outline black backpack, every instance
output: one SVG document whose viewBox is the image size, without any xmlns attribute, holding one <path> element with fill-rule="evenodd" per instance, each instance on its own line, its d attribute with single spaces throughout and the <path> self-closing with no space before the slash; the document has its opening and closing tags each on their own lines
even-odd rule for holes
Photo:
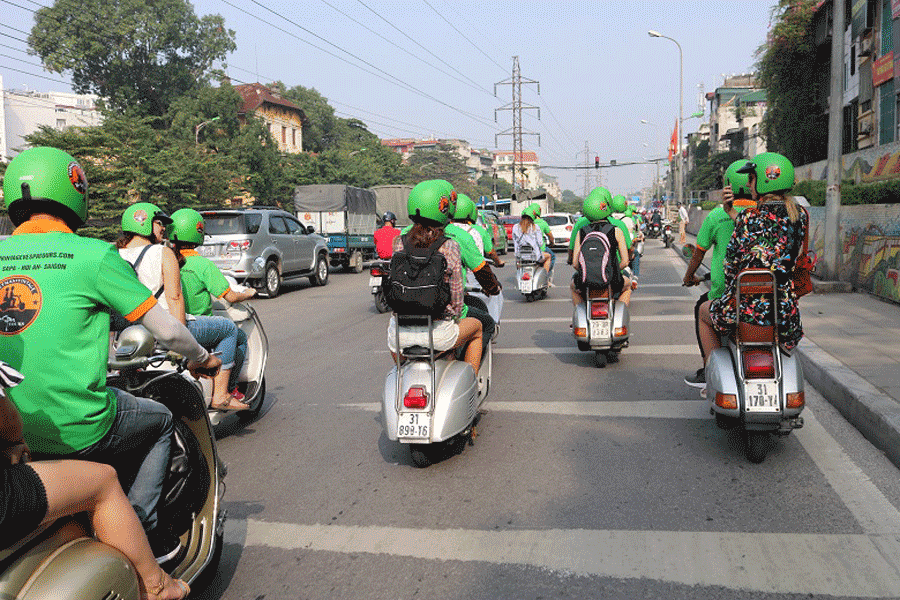
<svg viewBox="0 0 900 600">
<path fill-rule="evenodd" d="M 584 287 L 593 290 L 602 290 L 607 288 L 611 283 L 615 275 L 615 270 L 618 266 L 615 257 L 616 248 L 611 245 L 611 238 L 609 234 L 615 230 L 615 226 L 607 222 L 592 223 L 583 229 L 583 237 L 580 248 L 578 267 Z"/>
<path fill-rule="evenodd" d="M 393 311 L 401 315 L 429 315 L 436 319 L 441 318 L 451 300 L 450 284 L 445 275 L 447 268 L 446 257 L 438 250 L 448 238 L 442 235 L 427 248 L 414 248 L 409 245 L 408 236 L 403 236 L 403 249 L 394 253 L 391 259 L 390 272 L 385 290 L 386 300 Z"/>
</svg>

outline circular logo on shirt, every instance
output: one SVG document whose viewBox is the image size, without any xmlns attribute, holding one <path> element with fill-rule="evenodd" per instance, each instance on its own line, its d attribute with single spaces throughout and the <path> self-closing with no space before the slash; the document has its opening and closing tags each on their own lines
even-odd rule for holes
<svg viewBox="0 0 900 600">
<path fill-rule="evenodd" d="M 85 194 L 87 190 L 87 181 L 85 173 L 79 164 L 75 162 L 71 162 L 68 167 L 68 173 L 70 181 L 75 189 L 81 194 Z"/>
<path fill-rule="evenodd" d="M 777 179 L 781 174 L 780 166 L 774 165 L 769 165 L 765 171 L 766 178 L 771 181 Z"/>
<path fill-rule="evenodd" d="M 42 304 L 42 293 L 36 282 L 29 277 L 20 275 L 3 278 L 0 282 L 0 335 L 13 335 L 21 333 L 31 325 L 39 314 Z"/>
</svg>

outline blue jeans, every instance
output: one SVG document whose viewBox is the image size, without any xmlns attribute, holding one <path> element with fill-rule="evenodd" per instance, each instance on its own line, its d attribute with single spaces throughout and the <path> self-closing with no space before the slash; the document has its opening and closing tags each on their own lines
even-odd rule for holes
<svg viewBox="0 0 900 600">
<path fill-rule="evenodd" d="M 218 316 L 196 316 L 194 320 L 188 320 L 186 326 L 199 344 L 213 352 L 218 352 L 222 363 L 222 370 L 231 369 L 228 385 L 228 391 L 235 389 L 247 352 L 247 340 L 246 335 L 230 318 Z"/>
<path fill-rule="evenodd" d="M 105 436 L 92 445 L 64 457 L 108 464 L 115 468 L 121 484 L 145 529 L 150 532 L 156 527 L 158 518 L 158 506 L 170 459 L 171 440 L 173 429 L 173 417 L 167 406 L 150 399 L 137 397 L 116 388 L 110 388 L 117 396 L 117 410 L 113 424 Z"/>
<path fill-rule="evenodd" d="M 640 273 L 640 266 L 641 254 L 635 252 L 635 255 L 632 261 L 632 270 L 635 277 L 638 277 Z"/>
<path fill-rule="evenodd" d="M 548 252 L 550 256 L 550 264 L 548 269 L 548 276 L 552 275 L 553 269 L 555 265 L 556 260 L 555 251 L 549 246 L 547 246 L 544 251 Z"/>
</svg>

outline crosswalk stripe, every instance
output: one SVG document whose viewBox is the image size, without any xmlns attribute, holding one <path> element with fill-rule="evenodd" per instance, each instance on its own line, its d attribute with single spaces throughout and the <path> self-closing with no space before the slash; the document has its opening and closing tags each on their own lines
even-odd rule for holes
<svg viewBox="0 0 900 600">
<path fill-rule="evenodd" d="M 677 419 L 709 419 L 709 402 L 705 400 L 665 401 L 523 401 L 516 402 L 500 401 L 491 401 L 489 397 L 483 407 L 490 411 L 568 416 L 602 417 L 611 418 L 654 418 Z M 379 412 L 382 407 L 377 401 L 367 403 L 348 403 L 336 405 L 340 408 Z"/>
<path fill-rule="evenodd" d="M 630 354 L 654 354 L 663 355 L 684 354 L 697 355 L 699 351 L 696 345 L 648 345 L 634 344 L 623 350 L 623 353 Z M 506 355 L 530 355 L 551 354 L 555 355 L 576 354 L 583 352 L 573 345 L 572 347 L 550 347 L 546 348 L 534 347 L 508 348 L 494 348 L 492 353 Z"/>
<path fill-rule="evenodd" d="M 458 529 L 419 529 L 377 526 L 308 525 L 254 520 L 229 519 L 226 523 L 228 539 L 244 539 L 244 547 L 264 546 L 277 549 L 409 557 L 437 561 L 470 561 L 490 564 L 531 566 L 565 574 L 630 579 L 648 579 L 684 585 L 713 586 L 774 594 L 808 594 L 814 596 L 845 596 L 877 598 L 900 597 L 900 583 L 895 566 L 887 561 L 898 555 L 882 551 L 896 549 L 896 543 L 884 549 L 878 536 L 781 533 L 705 532 L 556 529 L 491 531 Z"/>
<path fill-rule="evenodd" d="M 695 302 L 700 295 L 700 293 L 690 296 L 679 295 L 669 296 L 658 295 L 656 296 L 645 296 L 635 292 L 632 296 L 632 306 L 642 301 L 646 302 L 663 301 L 672 301 Z M 536 305 L 547 302 L 564 302 L 573 303 L 570 296 L 565 298 L 548 298 L 540 300 L 534 303 Z M 521 296 L 506 296 L 504 300 L 515 303 L 518 300 L 525 304 L 525 299 Z"/>
<path fill-rule="evenodd" d="M 642 315 L 640 316 L 630 315 L 630 322 L 693 322 L 695 318 L 691 315 Z M 501 324 L 512 323 L 533 323 L 556 322 L 565 322 L 569 323 L 573 320 L 569 317 L 537 317 L 535 318 L 505 318 L 501 320 Z"/>
</svg>

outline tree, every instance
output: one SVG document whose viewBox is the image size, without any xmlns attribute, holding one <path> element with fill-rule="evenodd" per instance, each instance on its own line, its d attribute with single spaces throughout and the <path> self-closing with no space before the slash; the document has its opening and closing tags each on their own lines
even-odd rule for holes
<svg viewBox="0 0 900 600">
<path fill-rule="evenodd" d="M 769 34 L 769 41 L 757 51 L 760 83 L 767 91 L 767 108 L 763 123 L 763 132 L 769 150 L 782 153 L 798 166 L 825 158 L 827 151 L 827 107 L 822 104 L 826 101 L 830 78 L 827 59 L 818 55 L 814 42 L 814 34 L 811 24 L 818 2 L 814 0 L 780 0 L 773 12 L 775 23 Z"/>
<path fill-rule="evenodd" d="M 216 15 L 196 16 L 190 3 L 185 0 L 57 0 L 52 6 L 41 8 L 35 14 L 35 22 L 28 39 L 31 52 L 39 56 L 47 70 L 57 73 L 71 72 L 75 92 L 99 94 L 108 107 L 119 113 L 131 111 L 139 115 L 163 116 L 174 99 L 208 82 L 214 61 L 224 60 L 228 53 L 236 49 L 233 31 L 225 29 L 223 17 Z"/>
<path fill-rule="evenodd" d="M 442 145 L 436 150 L 417 150 L 411 154 L 407 162 L 409 170 L 407 183 L 415 184 L 423 180 L 434 179 L 443 179 L 449 181 L 456 188 L 467 188 L 472 186 L 467 167 L 463 158 L 448 145 Z"/>
<path fill-rule="evenodd" d="M 313 88 L 307 88 L 300 85 L 287 89 L 283 83 L 279 81 L 269 85 L 269 87 L 297 105 L 305 112 L 309 122 L 303 127 L 303 146 L 305 151 L 317 153 L 333 147 L 340 141 L 336 130 L 338 123 L 341 119 L 335 117 L 334 108 L 329 105 L 327 99 Z"/>
<path fill-rule="evenodd" d="M 702 160 L 697 160 L 695 168 L 688 174 L 686 182 L 687 188 L 693 190 L 706 190 L 721 189 L 724 184 L 722 177 L 725 171 L 730 164 L 744 157 L 742 152 L 730 150 L 723 152 L 715 153 Z"/>
</svg>

